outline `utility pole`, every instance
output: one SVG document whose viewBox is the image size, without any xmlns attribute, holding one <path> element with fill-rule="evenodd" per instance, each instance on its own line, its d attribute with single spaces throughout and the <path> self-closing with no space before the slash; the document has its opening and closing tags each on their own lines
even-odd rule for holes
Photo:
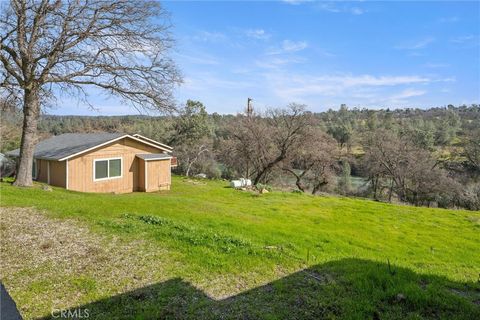
<svg viewBox="0 0 480 320">
<path fill-rule="evenodd" d="M 253 108 L 252 103 L 253 99 L 252 98 L 248 98 L 247 101 L 247 107 L 246 112 L 248 117 L 252 116 L 253 112 Z"/>
</svg>

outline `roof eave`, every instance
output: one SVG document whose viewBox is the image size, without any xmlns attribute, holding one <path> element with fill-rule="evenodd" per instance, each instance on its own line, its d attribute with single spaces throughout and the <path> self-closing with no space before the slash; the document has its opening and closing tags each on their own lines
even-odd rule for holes
<svg viewBox="0 0 480 320">
<path fill-rule="evenodd" d="M 136 137 L 140 137 L 140 138 L 148 141 L 152 143 L 157 144 L 161 147 L 168 149 L 171 151 L 173 151 L 173 147 L 167 145 L 159 142 L 150 138 L 144 136 L 137 133 L 132 136 Z"/>
<path fill-rule="evenodd" d="M 137 157 L 145 161 L 149 161 L 162 160 L 170 160 L 174 157 L 172 156 L 168 157 L 164 157 L 156 158 L 147 158 Z"/>
<path fill-rule="evenodd" d="M 160 150 L 168 152 L 172 152 L 173 151 L 160 146 L 141 139 L 128 134 L 121 136 L 102 143 L 89 148 L 70 155 L 64 157 L 57 160 L 58 161 L 63 161 L 71 158 L 85 153 L 103 146 L 122 139 L 126 138 L 130 138 L 134 140 L 153 147 Z"/>
<path fill-rule="evenodd" d="M 57 158 L 45 157 L 39 157 L 34 155 L 33 158 L 39 160 L 57 161 L 62 161 Z M 21 155 L 16 155 L 8 154 L 7 152 L 6 156 L 17 158 L 21 157 L 19 156 Z"/>
</svg>

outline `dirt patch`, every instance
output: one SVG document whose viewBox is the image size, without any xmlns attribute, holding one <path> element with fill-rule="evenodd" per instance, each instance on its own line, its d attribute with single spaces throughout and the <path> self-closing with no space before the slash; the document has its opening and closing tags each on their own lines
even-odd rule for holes
<svg viewBox="0 0 480 320">
<path fill-rule="evenodd" d="M 61 307 L 78 305 L 89 300 L 88 295 L 108 295 L 122 293 L 154 283 L 168 279 L 170 275 L 169 271 L 177 265 L 166 249 L 144 241 L 125 241 L 113 236 L 100 235 L 92 232 L 75 220 L 52 219 L 43 213 L 31 208 L 5 208 L 0 208 L 1 251 L 0 255 L 2 280 L 14 299 L 24 303 L 18 306 L 24 318 L 44 317 L 52 307 Z"/>
<path fill-rule="evenodd" d="M 92 255 L 92 250 L 101 254 L 106 252 L 102 247 L 102 239 L 90 233 L 87 229 L 74 224 L 69 221 L 50 219 L 30 208 L 1 208 L 2 224 L 2 246 L 1 258 L 3 262 L 3 273 L 8 274 L 25 266 L 38 267 L 43 264 L 50 263 L 54 266 L 59 266 L 68 261 L 71 266 L 69 271 L 73 272 L 77 269 L 96 261 L 97 255 Z"/>
</svg>

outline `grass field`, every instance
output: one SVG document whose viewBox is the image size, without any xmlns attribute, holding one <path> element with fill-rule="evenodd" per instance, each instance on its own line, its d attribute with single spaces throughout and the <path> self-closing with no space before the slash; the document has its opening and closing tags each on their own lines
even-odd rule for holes
<svg viewBox="0 0 480 320">
<path fill-rule="evenodd" d="M 421 208 L 393 205 L 364 200 L 335 197 L 315 197 L 301 194 L 276 192 L 261 195 L 229 189 L 223 181 L 198 181 L 174 177 L 172 191 L 148 194 L 136 193 L 122 195 L 77 193 L 55 188 L 48 192 L 38 187 L 25 189 L 14 188 L 8 183 L 1 183 L 2 225 L 1 278 L 25 318 L 50 318 L 52 309 L 89 310 L 90 319 L 175 319 L 179 318 L 290 319 L 471 319 L 480 318 L 480 212 Z"/>
</svg>

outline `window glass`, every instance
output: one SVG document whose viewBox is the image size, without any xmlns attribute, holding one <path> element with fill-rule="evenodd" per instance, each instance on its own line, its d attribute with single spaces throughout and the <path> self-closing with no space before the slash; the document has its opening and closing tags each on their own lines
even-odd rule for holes
<svg viewBox="0 0 480 320">
<path fill-rule="evenodd" d="M 106 160 L 102 161 L 96 161 L 95 164 L 95 179 L 100 179 L 109 177 L 108 176 L 108 161 Z"/>
<path fill-rule="evenodd" d="M 121 176 L 121 159 L 116 159 L 112 160 L 109 160 L 109 177 L 117 177 Z"/>
</svg>

